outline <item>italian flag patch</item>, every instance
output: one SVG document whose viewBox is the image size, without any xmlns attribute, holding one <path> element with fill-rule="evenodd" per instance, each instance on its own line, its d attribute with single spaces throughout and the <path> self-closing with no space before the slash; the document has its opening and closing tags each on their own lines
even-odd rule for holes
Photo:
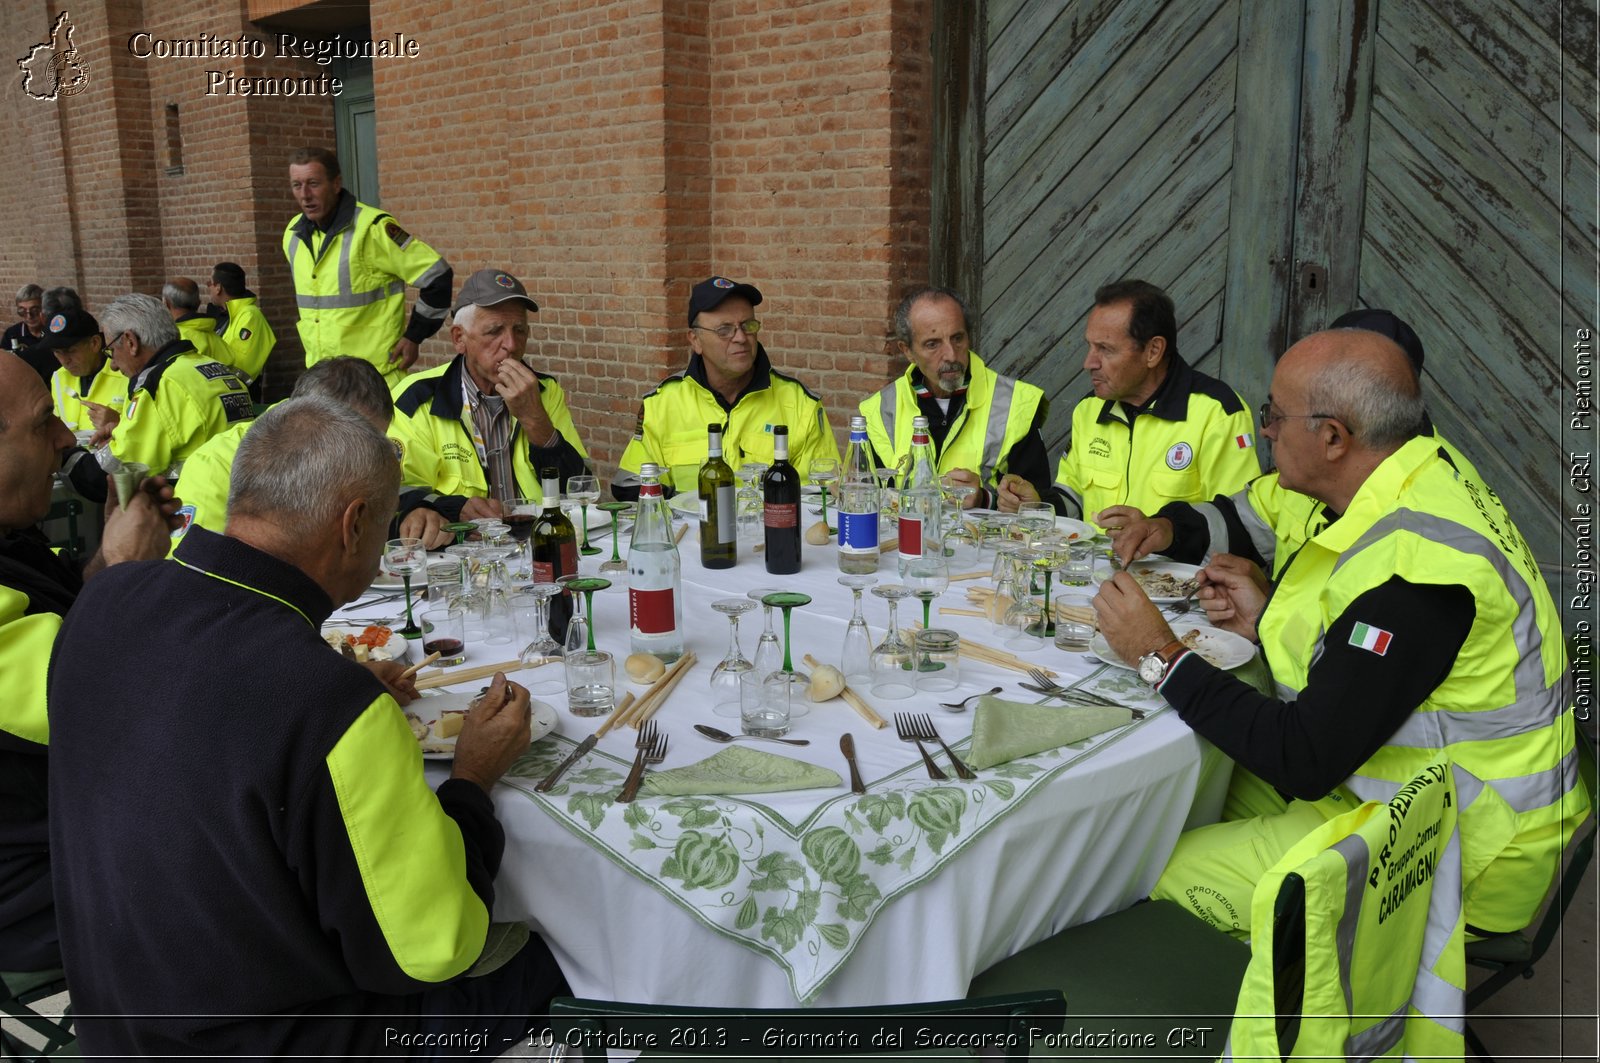
<svg viewBox="0 0 1600 1063">
<path fill-rule="evenodd" d="M 1349 638 L 1349 645 L 1372 652 L 1380 656 L 1385 656 L 1392 639 L 1391 632 L 1361 623 L 1356 623 Z"/>
<path fill-rule="evenodd" d="M 1236 435 L 1235 440 L 1237 448 L 1242 449 L 1253 448 L 1253 434 L 1249 433 Z"/>
</svg>

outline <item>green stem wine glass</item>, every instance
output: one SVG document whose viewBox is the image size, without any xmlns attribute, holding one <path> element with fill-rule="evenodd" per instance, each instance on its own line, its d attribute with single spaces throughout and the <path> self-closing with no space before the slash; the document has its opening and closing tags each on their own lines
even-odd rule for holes
<svg viewBox="0 0 1600 1063">
<path fill-rule="evenodd" d="M 618 542 L 618 526 L 621 513 L 631 508 L 632 503 L 617 501 L 608 501 L 600 504 L 598 508 L 611 515 L 612 557 L 599 566 L 600 572 L 626 572 L 627 564 L 620 556 Z"/>
<path fill-rule="evenodd" d="M 596 652 L 592 603 L 593 594 L 597 591 L 606 589 L 613 585 L 610 580 L 600 577 L 580 577 L 571 580 L 566 584 L 569 590 L 584 595 L 588 634 L 587 650 L 591 653 Z"/>
</svg>

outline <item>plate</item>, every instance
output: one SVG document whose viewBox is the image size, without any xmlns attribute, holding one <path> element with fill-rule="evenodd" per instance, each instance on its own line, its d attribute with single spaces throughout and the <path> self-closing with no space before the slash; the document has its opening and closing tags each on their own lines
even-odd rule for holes
<svg viewBox="0 0 1600 1063">
<path fill-rule="evenodd" d="M 1173 582 L 1180 583 L 1197 578 L 1201 567 L 1167 560 L 1155 560 L 1147 558 L 1133 563 L 1126 568 L 1145 590 L 1151 601 L 1159 605 L 1175 604 L 1184 600 L 1188 592 L 1171 593 Z M 1156 591 L 1152 592 L 1152 580 Z"/>
<path fill-rule="evenodd" d="M 421 740 L 423 758 L 427 760 L 453 760 L 457 736 L 441 739 L 434 736 L 433 727 L 444 712 L 465 712 L 479 695 L 477 691 L 428 691 L 423 697 L 406 707 L 406 712 L 417 717 L 429 726 L 428 738 Z M 556 730 L 559 720 L 557 712 L 549 703 L 536 699 L 530 699 L 531 719 L 531 742 L 537 741 Z"/>
<path fill-rule="evenodd" d="M 1056 516 L 1056 530 L 1074 539 L 1092 539 L 1098 534 L 1098 530 L 1092 525 L 1084 521 L 1064 516 Z"/>
<path fill-rule="evenodd" d="M 1215 628 L 1195 625 L 1179 625 L 1174 629 L 1179 639 L 1214 666 L 1226 670 L 1236 668 L 1247 663 L 1255 656 L 1256 647 L 1246 639 L 1234 633 Z M 1091 641 L 1090 652 L 1105 663 L 1118 667 L 1136 671 L 1138 667 L 1125 661 L 1110 648 L 1102 633 L 1097 632 Z"/>
<path fill-rule="evenodd" d="M 369 650 L 369 660 L 404 660 L 408 657 L 410 644 L 408 640 L 392 629 L 390 635 L 385 645 L 373 647 Z M 322 633 L 325 638 L 335 634 L 358 636 L 364 631 L 367 625 L 356 622 L 350 623 L 330 623 L 323 626 Z"/>
<path fill-rule="evenodd" d="M 685 492 L 679 492 L 667 501 L 669 508 L 677 514 L 697 520 L 699 516 L 699 501 L 697 493 Z"/>
</svg>

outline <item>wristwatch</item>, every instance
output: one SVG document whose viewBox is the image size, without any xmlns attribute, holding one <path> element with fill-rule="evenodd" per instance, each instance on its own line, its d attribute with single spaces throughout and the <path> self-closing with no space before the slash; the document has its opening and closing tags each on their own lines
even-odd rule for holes
<svg viewBox="0 0 1600 1063">
<path fill-rule="evenodd" d="M 1187 648 L 1181 641 L 1173 640 L 1157 650 L 1140 657 L 1138 663 L 1138 673 L 1141 679 L 1153 687 L 1157 686 L 1166 676 L 1173 663 Z"/>
</svg>

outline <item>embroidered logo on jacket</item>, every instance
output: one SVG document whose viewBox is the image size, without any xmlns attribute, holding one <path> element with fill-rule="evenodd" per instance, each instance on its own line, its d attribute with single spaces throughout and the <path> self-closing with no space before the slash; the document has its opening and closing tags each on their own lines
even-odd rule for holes
<svg viewBox="0 0 1600 1063">
<path fill-rule="evenodd" d="M 1166 463 L 1170 469 L 1180 471 L 1189 467 L 1192 463 L 1194 455 L 1191 446 L 1185 442 L 1177 442 L 1166 453 Z"/>
</svg>

